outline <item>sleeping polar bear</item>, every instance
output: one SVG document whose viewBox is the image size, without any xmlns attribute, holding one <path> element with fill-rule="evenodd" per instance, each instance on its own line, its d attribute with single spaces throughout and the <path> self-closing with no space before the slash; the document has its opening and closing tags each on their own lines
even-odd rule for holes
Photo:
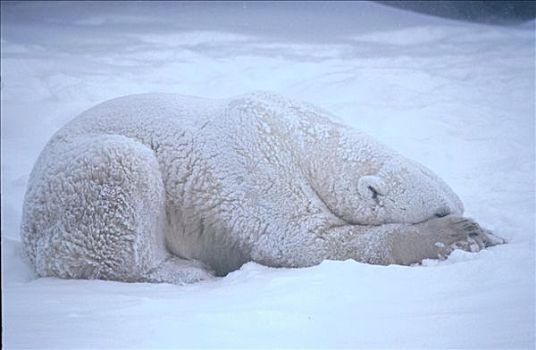
<svg viewBox="0 0 536 350">
<path fill-rule="evenodd" d="M 326 259 L 341 260 L 348 259 L 375 264 L 413 264 L 427 258 L 444 258 L 455 248 L 476 251 L 502 241 L 463 216 L 462 202 L 445 183 L 424 167 L 407 159 L 363 134 L 338 123 L 328 113 L 309 105 L 292 101 L 270 93 L 259 92 L 228 100 L 212 100 L 169 94 L 148 94 L 123 97 L 103 103 L 85 112 L 54 135 L 41 154 L 32 172 L 25 198 L 21 234 L 27 256 L 39 275 L 75 278 L 184 283 L 225 275 L 249 261 L 275 267 L 303 267 L 317 264 Z"/>
</svg>

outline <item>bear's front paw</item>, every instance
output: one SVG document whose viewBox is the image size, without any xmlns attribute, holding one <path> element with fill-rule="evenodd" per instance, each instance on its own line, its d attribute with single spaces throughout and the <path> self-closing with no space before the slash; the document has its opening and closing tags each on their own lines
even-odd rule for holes
<svg viewBox="0 0 536 350">
<path fill-rule="evenodd" d="M 480 225 L 471 219 L 462 217 L 451 216 L 446 218 L 437 219 L 433 226 L 434 236 L 437 240 L 434 244 L 437 250 L 437 256 L 441 259 L 445 259 L 453 250 L 458 249 L 471 252 L 477 252 L 487 247 L 506 243 L 505 240 L 480 227 Z"/>
</svg>

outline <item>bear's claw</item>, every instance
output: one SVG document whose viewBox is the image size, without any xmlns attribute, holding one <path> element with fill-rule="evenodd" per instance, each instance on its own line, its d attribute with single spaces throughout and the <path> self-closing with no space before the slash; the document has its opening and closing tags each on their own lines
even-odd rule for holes
<svg viewBox="0 0 536 350">
<path fill-rule="evenodd" d="M 443 222 L 439 224 L 442 226 L 436 233 L 439 234 L 438 241 L 433 244 L 437 250 L 437 255 L 439 259 L 446 259 L 450 253 L 456 249 L 472 252 L 477 252 L 488 247 L 505 243 L 507 241 L 495 235 L 488 230 L 482 228 L 479 224 L 468 218 L 452 217 L 438 219 Z"/>
</svg>

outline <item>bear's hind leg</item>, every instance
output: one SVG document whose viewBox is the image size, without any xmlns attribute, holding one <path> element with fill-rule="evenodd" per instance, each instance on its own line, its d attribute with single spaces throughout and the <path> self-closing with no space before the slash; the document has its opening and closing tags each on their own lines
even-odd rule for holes
<svg viewBox="0 0 536 350">
<path fill-rule="evenodd" d="M 170 255 L 165 247 L 164 233 L 166 229 L 165 192 L 157 160 L 152 150 L 133 139 L 115 135 L 100 135 L 60 141 L 47 147 L 33 172 L 25 199 L 22 227 L 22 238 L 28 256 L 39 275 L 69 278 L 102 279 L 135 282 L 159 282 L 182 283 L 193 282 L 210 277 L 210 273 L 199 263 L 188 261 Z"/>
</svg>

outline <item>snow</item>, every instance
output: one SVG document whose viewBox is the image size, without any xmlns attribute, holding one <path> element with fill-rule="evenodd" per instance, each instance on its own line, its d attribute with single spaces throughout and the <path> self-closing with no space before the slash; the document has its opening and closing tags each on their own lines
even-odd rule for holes
<svg viewBox="0 0 536 350">
<path fill-rule="evenodd" d="M 534 21 L 513 28 L 474 24 L 419 15 L 367 2 L 302 4 L 298 3 L 176 3 L 172 5 L 143 3 L 2 3 L 1 55 L 2 241 L 3 344 L 7 348 L 52 348 L 279 347 L 535 348 L 534 246 L 535 221 L 535 66 Z M 228 97 L 261 88 L 316 104 L 435 171 L 462 197 L 468 215 L 510 242 L 475 254 L 457 251 L 444 262 L 430 260 L 413 267 L 364 265 L 351 261 L 327 261 L 316 267 L 300 269 L 273 269 L 250 263 L 225 277 L 213 281 L 184 286 L 36 278 L 22 258 L 19 231 L 23 195 L 30 170 L 47 140 L 67 121 L 98 102 L 123 95 L 150 92 L 171 92 L 204 97 Z"/>
</svg>

